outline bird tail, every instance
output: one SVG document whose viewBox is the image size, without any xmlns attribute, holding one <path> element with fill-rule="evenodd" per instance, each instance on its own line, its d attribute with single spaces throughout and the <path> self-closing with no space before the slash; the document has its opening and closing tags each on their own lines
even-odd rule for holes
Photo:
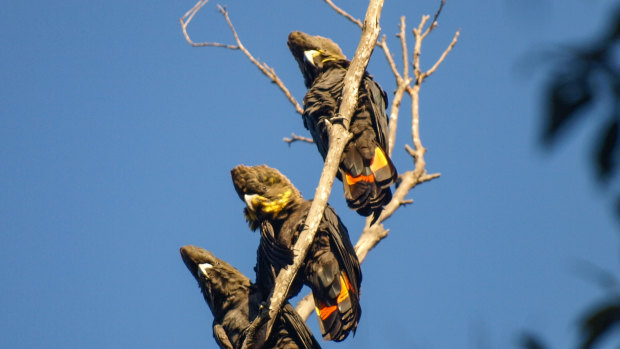
<svg viewBox="0 0 620 349">
<path fill-rule="evenodd" d="M 351 330 L 355 331 L 361 315 L 361 308 L 359 304 L 359 296 L 347 276 L 345 272 L 339 272 L 337 278 L 333 278 L 332 284 L 327 287 L 327 292 L 313 292 L 316 313 L 319 321 L 319 326 L 324 340 L 342 341 L 346 338 Z"/>
<path fill-rule="evenodd" d="M 288 302 L 282 307 L 281 314 L 282 327 L 288 330 L 288 335 L 295 338 L 295 344 L 301 349 L 320 349 L 321 347 L 308 328 L 303 320 L 295 309 Z"/>
<path fill-rule="evenodd" d="M 343 178 L 344 192 L 347 203 L 350 208 L 356 210 L 361 216 L 368 216 L 374 212 L 374 219 L 377 219 L 383 207 L 391 200 L 392 196 L 390 185 L 395 182 L 397 176 L 397 172 L 391 160 L 379 146 L 376 145 L 373 158 L 368 166 L 364 166 L 364 168 L 359 175 L 355 176 L 347 171 L 343 171 Z"/>
</svg>

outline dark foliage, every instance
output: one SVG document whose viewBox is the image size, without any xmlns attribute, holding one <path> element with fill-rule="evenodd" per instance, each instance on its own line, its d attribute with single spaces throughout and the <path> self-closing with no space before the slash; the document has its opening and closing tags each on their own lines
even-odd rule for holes
<svg viewBox="0 0 620 349">
<path fill-rule="evenodd" d="M 580 322 L 580 325 L 582 334 L 579 348 L 586 349 L 595 348 L 595 346 L 603 336 L 609 334 L 610 330 L 617 329 L 617 326 L 620 322 L 620 300 L 617 299 L 595 307 L 584 315 Z"/>
<path fill-rule="evenodd" d="M 519 340 L 519 347 L 525 349 L 546 349 L 547 347 L 538 336 L 531 333 L 525 333 L 523 334 L 522 334 Z"/>
<path fill-rule="evenodd" d="M 600 140 L 596 148 L 595 164 L 600 179 L 606 181 L 613 175 L 616 168 L 618 156 L 618 127 L 619 119 L 611 120 L 610 124 L 604 125 L 604 130 L 600 133 L 604 135 Z"/>
<path fill-rule="evenodd" d="M 544 122 L 541 137 L 544 146 L 551 147 L 572 127 L 585 120 L 599 124 L 598 130 L 594 136 L 592 158 L 592 166 L 600 184 L 611 190 L 611 179 L 620 179 L 618 172 L 618 158 L 620 154 L 619 130 L 620 118 L 620 65 L 617 54 L 620 43 L 620 6 L 614 13 L 611 21 L 602 35 L 579 47 L 572 47 L 564 50 L 554 66 L 555 70 L 547 81 Z M 577 348 L 586 349 L 595 348 L 600 345 L 602 338 L 620 329 L 620 300 L 615 293 L 611 293 L 613 297 L 587 310 L 578 322 L 581 334 Z M 527 333 L 520 338 L 520 346 L 527 349 L 540 349 L 545 347 L 537 337 Z M 620 219 L 620 195 L 615 194 L 615 214 Z M 617 284 L 608 280 L 604 284 Z M 604 110 L 599 113 L 593 110 Z M 616 292 L 615 287 L 611 292 Z"/>
<path fill-rule="evenodd" d="M 599 183 L 608 187 L 612 178 L 619 178 L 617 171 L 618 158 L 620 154 L 620 143 L 618 137 L 620 118 L 620 65 L 616 55 L 620 42 L 620 9 L 618 7 L 606 32 L 586 45 L 565 49 L 556 66 L 556 71 L 552 74 L 547 83 L 546 113 L 542 135 L 543 144 L 548 147 L 555 143 L 567 129 L 577 124 L 577 120 L 588 119 L 601 125 L 598 132 L 594 136 L 592 162 Z M 592 112 L 597 107 L 603 107 L 603 113 Z M 620 219 L 620 204 L 617 204 L 616 214 Z"/>
</svg>

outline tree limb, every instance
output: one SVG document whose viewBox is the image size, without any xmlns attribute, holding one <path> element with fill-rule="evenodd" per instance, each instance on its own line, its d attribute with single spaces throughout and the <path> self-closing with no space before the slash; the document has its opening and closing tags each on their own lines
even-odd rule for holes
<svg viewBox="0 0 620 349">
<path fill-rule="evenodd" d="M 294 246 L 294 263 L 279 272 L 269 303 L 269 310 L 268 319 L 265 330 L 257 329 L 264 322 L 261 315 L 255 319 L 250 327 L 250 333 L 262 333 L 264 339 L 268 338 L 277 315 L 288 294 L 289 289 L 296 274 L 306 256 L 308 249 L 313 241 L 327 203 L 344 148 L 351 136 L 348 129 L 352 115 L 357 103 L 359 86 L 369 60 L 374 48 L 380 30 L 379 21 L 383 0 L 370 0 L 365 18 L 360 41 L 353 59 L 346 73 L 342 101 L 338 113 L 343 119 L 342 124 L 334 124 L 329 127 L 329 134 L 330 144 L 328 153 L 325 159 L 325 163 L 314 198 L 304 225 L 305 226 Z M 250 343 L 254 343 L 255 339 L 248 335 L 245 340 L 242 348 L 249 348 Z M 263 343 L 258 343 L 259 349 Z"/>
</svg>

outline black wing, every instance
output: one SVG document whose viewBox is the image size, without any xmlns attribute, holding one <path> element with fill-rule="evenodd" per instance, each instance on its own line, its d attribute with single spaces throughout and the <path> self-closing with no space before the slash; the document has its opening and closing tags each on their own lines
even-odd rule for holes
<svg viewBox="0 0 620 349">
<path fill-rule="evenodd" d="M 268 221 L 263 221 L 261 224 L 261 238 L 259 246 L 259 256 L 266 259 L 266 261 L 277 269 L 281 269 L 293 263 L 294 255 L 292 249 L 284 245 L 276 239 L 273 227 Z"/>
<path fill-rule="evenodd" d="M 308 285 L 312 288 L 320 329 L 325 340 L 343 341 L 352 329 L 355 333 L 361 314 L 361 308 L 359 302 L 359 293 L 361 278 L 361 272 L 358 260 L 350 240 L 346 229 L 332 208 L 328 206 L 325 211 L 323 219 L 319 227 L 318 237 L 313 244 L 305 268 L 305 278 Z"/>
<path fill-rule="evenodd" d="M 337 62 L 326 64 L 326 69 L 315 79 L 314 83 L 304 97 L 304 113 L 303 115 L 304 125 L 310 132 L 323 159 L 327 156 L 329 145 L 328 131 L 323 119 L 330 120 L 335 117 L 338 111 L 344 85 L 344 77 L 347 69 L 343 67 L 341 60 Z"/>
<path fill-rule="evenodd" d="M 293 251 L 278 241 L 275 237 L 273 226 L 266 220 L 261 223 L 261 237 L 257 253 L 257 263 L 255 268 L 256 276 L 256 284 L 261 293 L 261 299 L 268 296 L 275 283 L 275 279 L 279 270 L 293 263 L 294 257 Z"/>
<path fill-rule="evenodd" d="M 350 240 L 347 229 L 337 215 L 332 207 L 328 205 L 325 210 L 324 214 L 324 218 L 321 223 L 319 228 L 320 230 L 329 232 L 330 239 L 337 251 L 337 257 L 339 261 L 344 267 L 346 272 L 350 279 L 350 281 L 355 290 L 357 295 L 359 296 L 359 289 L 362 279 L 360 264 L 353 246 Z"/>
<path fill-rule="evenodd" d="M 317 340 L 316 340 L 303 320 L 291 304 L 287 302 L 282 309 L 280 313 L 280 321 L 282 322 L 282 326 L 287 330 L 293 341 L 301 349 L 320 349 L 321 347 Z"/>
<path fill-rule="evenodd" d="M 365 74 L 363 81 L 364 87 L 368 93 L 368 97 L 372 107 L 371 110 L 373 114 L 373 126 L 378 144 L 387 152 L 388 127 L 389 119 L 386 112 L 387 102 L 387 96 L 385 92 L 373 79 L 369 74 Z"/>
</svg>

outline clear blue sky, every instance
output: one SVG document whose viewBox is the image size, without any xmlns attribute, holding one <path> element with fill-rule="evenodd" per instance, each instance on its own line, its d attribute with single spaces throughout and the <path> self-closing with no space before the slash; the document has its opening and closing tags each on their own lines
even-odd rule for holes
<svg viewBox="0 0 620 349">
<path fill-rule="evenodd" d="M 280 140 L 292 132 L 306 134 L 301 119 L 279 91 L 238 52 L 214 48 L 191 48 L 183 39 L 178 21 L 194 1 L 8 1 L 3 1 L 0 25 L 0 314 L 0 348 L 142 348 L 215 347 L 211 329 L 212 316 L 180 258 L 178 248 L 188 243 L 205 247 L 252 277 L 258 235 L 249 231 L 241 213 L 243 206 L 231 184 L 229 170 L 237 164 L 266 164 L 281 169 L 308 198 L 312 196 L 323 164 L 314 146 L 299 144 L 288 147 Z M 576 263 L 583 260 L 617 272 L 618 252 L 617 227 L 606 195 L 592 180 L 589 159 L 594 127 L 579 128 L 552 154 L 539 149 L 541 87 L 547 69 L 539 53 L 560 43 L 584 41 L 601 32 L 614 1 L 555 0 L 448 1 L 437 29 L 423 46 L 423 65 L 428 68 L 460 27 L 461 40 L 439 70 L 425 83 L 421 96 L 421 130 L 429 172 L 441 172 L 442 178 L 416 188 L 409 196 L 416 201 L 385 223 L 392 233 L 371 253 L 363 267 L 362 318 L 356 336 L 341 344 L 325 343 L 324 348 L 511 348 L 522 330 L 536 330 L 554 348 L 567 348 L 576 341 L 576 317 L 605 293 L 599 287 L 574 273 Z M 321 1 L 229 1 L 225 3 L 246 47 L 276 71 L 300 101 L 305 91 L 301 75 L 285 44 L 288 32 L 298 30 L 334 38 L 350 58 L 358 42 L 359 29 L 334 13 Z M 406 16 L 410 28 L 423 14 L 435 12 L 438 0 L 386 2 L 380 23 L 396 56 L 400 55 L 394 34 L 401 14 Z M 223 19 L 211 2 L 198 14 L 189 30 L 195 40 L 233 40 Z M 363 221 L 345 205 L 338 182 L 330 200 L 357 241 Z M 395 85 L 381 51 L 375 51 L 368 69 L 390 94 Z M 394 160 L 401 172 L 412 167 L 402 146 L 410 141 L 408 121 L 401 124 Z M 359 1 L 338 1 L 358 18 L 365 13 Z M 311 329 L 318 333 L 315 318 L 310 318 Z M 406 121 L 408 101 L 400 117 Z"/>
</svg>

